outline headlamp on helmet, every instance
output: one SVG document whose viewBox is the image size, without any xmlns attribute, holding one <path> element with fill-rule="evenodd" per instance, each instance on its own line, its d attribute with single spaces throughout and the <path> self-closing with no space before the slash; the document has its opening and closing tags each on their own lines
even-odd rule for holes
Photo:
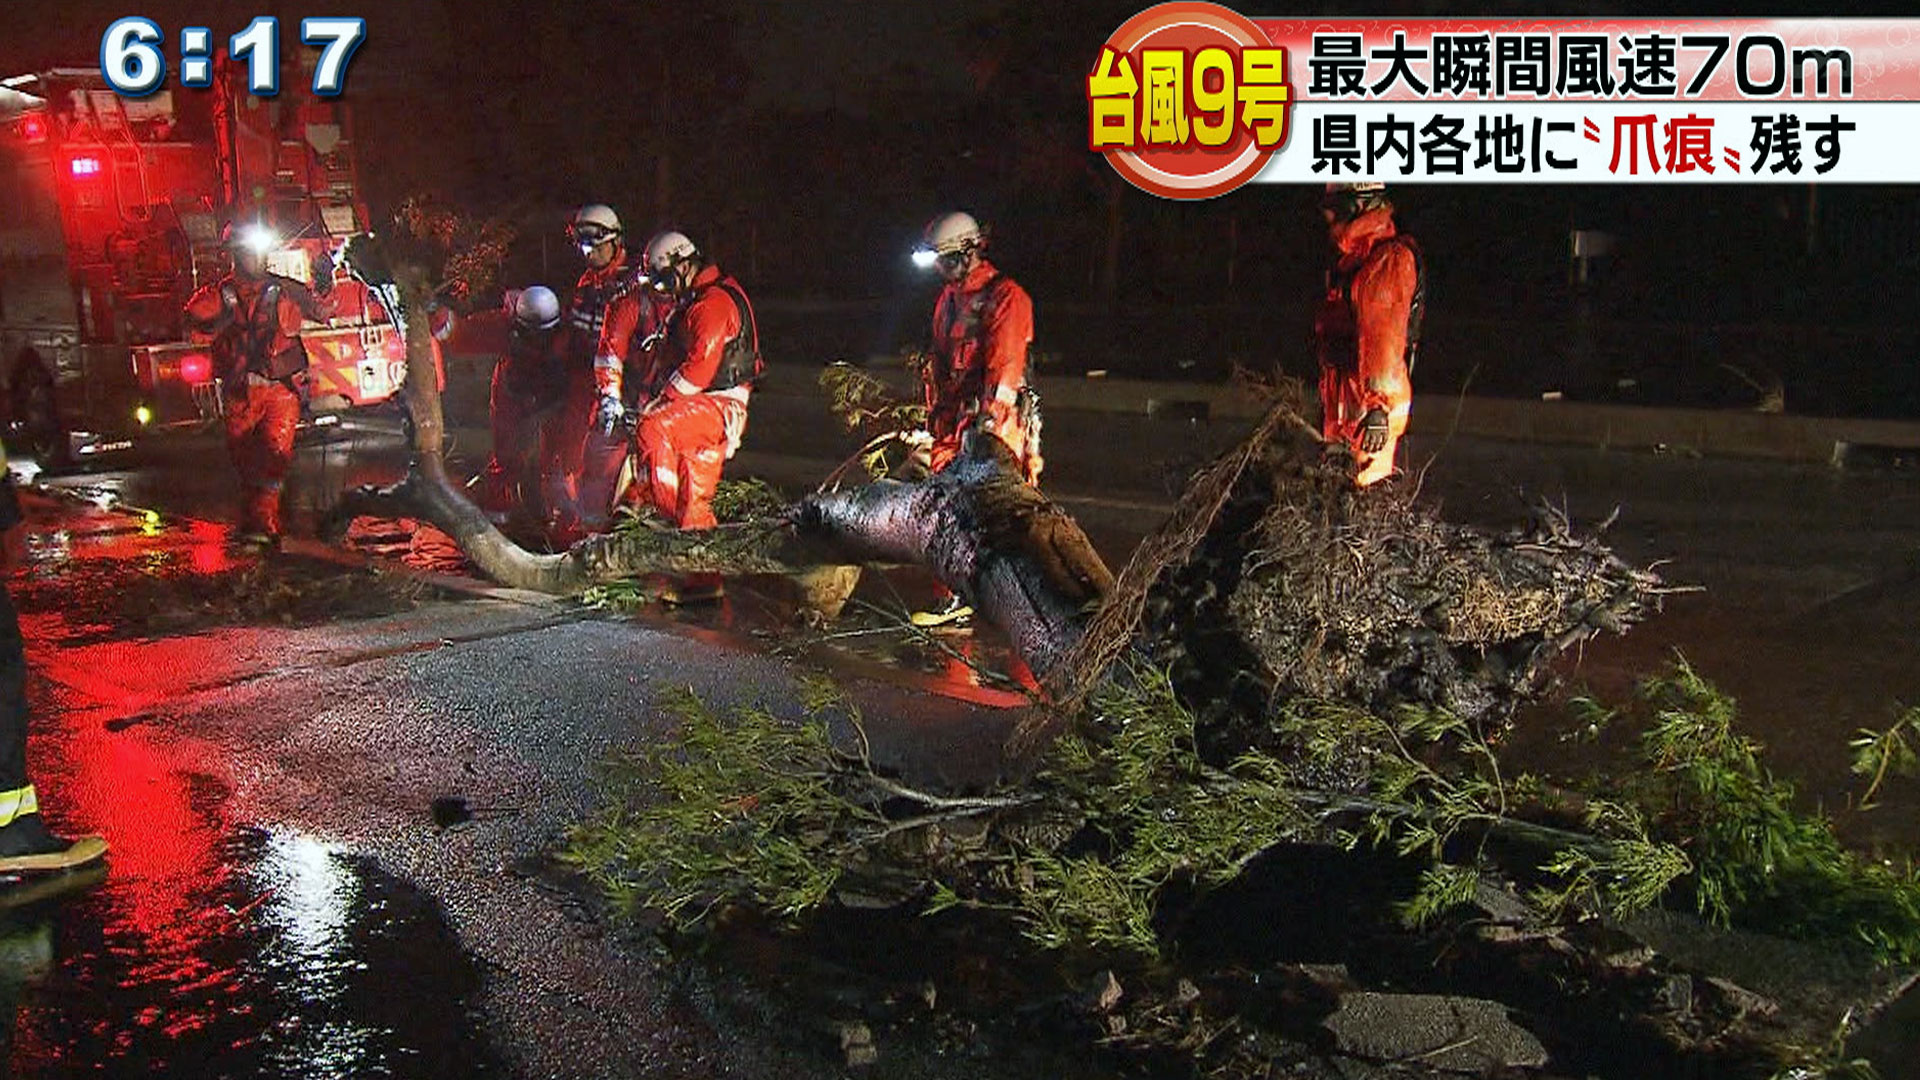
<svg viewBox="0 0 1920 1080">
<path fill-rule="evenodd" d="M 233 251 L 243 251 L 263 256 L 279 247 L 281 243 L 280 237 L 273 230 L 258 222 L 247 223 L 233 222 L 227 225 L 223 236 L 226 246 Z"/>
<path fill-rule="evenodd" d="M 603 244 L 616 241 L 621 237 L 623 230 L 617 215 L 611 208 L 603 204 L 590 204 L 580 207 L 569 220 L 567 228 L 569 238 L 584 256 Z"/>
<path fill-rule="evenodd" d="M 668 230 L 655 235 L 647 244 L 644 255 L 644 268 L 650 283 L 655 290 L 662 292 L 674 292 L 680 288 L 678 269 L 684 264 L 699 257 L 699 251 L 689 237 L 677 231 Z"/>
<path fill-rule="evenodd" d="M 974 217 L 964 212 L 952 212 L 936 218 L 928 224 L 924 232 L 923 243 L 913 254 L 914 265 L 924 270 L 943 265 L 950 270 L 964 264 L 968 258 L 987 244 L 985 232 Z"/>
<path fill-rule="evenodd" d="M 1321 202 L 1322 210 L 1333 215 L 1336 221 L 1349 221 L 1382 206 L 1389 205 L 1385 183 L 1376 181 L 1363 182 L 1331 183 L 1326 185 Z"/>
</svg>

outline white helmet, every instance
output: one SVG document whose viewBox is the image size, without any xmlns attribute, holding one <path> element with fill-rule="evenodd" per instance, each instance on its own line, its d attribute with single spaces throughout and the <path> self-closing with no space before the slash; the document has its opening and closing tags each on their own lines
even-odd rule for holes
<svg viewBox="0 0 1920 1080">
<path fill-rule="evenodd" d="M 914 262 L 921 267 L 931 267 L 940 256 L 962 255 L 985 245 L 985 235 L 975 218 L 964 212 L 951 212 L 935 218 L 925 228 L 922 247 L 914 253 Z"/>
<path fill-rule="evenodd" d="M 677 231 L 667 230 L 656 234 L 646 245 L 643 260 L 643 268 L 655 289 L 662 292 L 676 292 L 679 284 L 672 273 L 680 265 L 699 256 L 698 249 L 686 235 Z"/>
<path fill-rule="evenodd" d="M 1322 200 L 1322 209 L 1332 213 L 1337 220 L 1350 220 L 1366 212 L 1389 203 L 1386 184 L 1378 181 L 1330 182 L 1325 185 Z"/>
<path fill-rule="evenodd" d="M 595 203 L 580 206 L 570 218 L 567 227 L 569 235 L 575 243 L 585 248 L 593 247 L 610 240 L 617 240 L 624 230 L 617 215 L 608 205 Z"/>
<path fill-rule="evenodd" d="M 546 286 L 534 285 L 520 291 L 512 300 L 512 316 L 515 323 L 521 327 L 533 330 L 550 330 L 558 324 L 561 318 L 561 307 L 556 294 Z"/>
<path fill-rule="evenodd" d="M 658 233 L 647 244 L 644 256 L 644 268 L 651 274 L 665 270 L 698 255 L 698 249 L 684 233 L 669 230 Z"/>
</svg>

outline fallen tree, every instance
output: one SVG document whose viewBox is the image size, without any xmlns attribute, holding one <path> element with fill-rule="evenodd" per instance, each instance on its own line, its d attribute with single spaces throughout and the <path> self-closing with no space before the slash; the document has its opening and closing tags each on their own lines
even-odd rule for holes
<svg viewBox="0 0 1920 1080">
<path fill-rule="evenodd" d="M 1007 630 L 1051 698 L 1033 709 L 1015 744 L 1027 767 L 1009 789 L 973 796 L 911 790 L 861 754 L 841 753 L 816 730 L 778 752 L 748 751 L 738 765 L 781 789 L 765 802 L 781 823 L 751 835 L 803 834 L 806 856 L 774 860 L 816 883 L 851 879 L 858 893 L 882 891 L 887 880 L 933 891 L 933 907 L 1014 891 L 1043 906 L 1049 896 L 1105 894 L 1107 907 L 1073 935 L 1055 927 L 1050 941 L 1156 950 L 1148 924 L 1158 889 L 1179 877 L 1221 883 L 1280 840 L 1327 840 L 1357 817 L 1380 836 L 1416 835 L 1436 859 L 1461 835 L 1498 839 L 1614 873 L 1622 893 L 1643 905 L 1688 868 L 1684 854 L 1658 849 L 1631 828 L 1612 836 L 1547 825 L 1505 812 L 1510 797 L 1496 773 L 1457 775 L 1428 763 L 1429 755 L 1463 753 L 1490 764 L 1489 740 L 1519 702 L 1541 691 L 1551 658 L 1602 629 L 1620 630 L 1658 603 L 1659 580 L 1566 533 L 1496 536 L 1445 525 L 1396 494 L 1361 491 L 1289 406 L 1277 403 L 1244 442 L 1199 473 L 1165 524 L 1142 544 L 1116 582 L 1076 557 L 1085 538 L 995 459 L 975 456 L 918 485 L 882 483 L 804 503 L 823 517 L 808 524 L 847 550 L 883 560 L 933 561 L 968 582 L 993 614 L 1023 613 Z M 826 897 L 803 884 L 757 885 L 753 845 L 726 856 L 739 877 L 679 853 L 660 861 L 686 870 L 666 890 L 672 911 L 732 895 Z M 663 828 L 640 845 L 656 854 L 685 832 L 672 807 L 705 814 L 692 787 L 673 793 Z M 1342 621 L 1344 602 L 1399 603 L 1393 617 Z M 1516 610 L 1503 637 L 1463 597 Z M 969 512 L 1027 527 L 1010 532 L 984 527 Z M 779 743 L 778 727 L 762 717 L 758 742 Z M 692 706 L 690 731 L 720 722 Z M 708 778 L 718 799 L 741 778 Z M 945 830 L 962 821 L 968 840 L 956 848 Z M 980 573 L 988 554 L 1021 556 Z M 695 740 L 725 758 L 725 739 Z M 627 873 L 593 856 L 610 881 Z M 1038 866 L 1057 893 L 1031 885 Z M 724 850 L 735 841 L 725 831 L 710 838 Z M 1029 882 L 1009 891 L 1007 868 Z"/>
<path fill-rule="evenodd" d="M 1920 957 L 1920 882 L 1855 860 L 1819 825 L 1792 816 L 1789 797 L 1728 727 L 1732 713 L 1685 669 L 1652 691 L 1663 704 L 1648 739 L 1650 784 L 1631 801 L 1503 771 L 1494 743 L 1520 703 L 1540 695 L 1559 656 L 1598 632 L 1622 630 L 1657 607 L 1664 586 L 1549 513 L 1526 529 L 1497 534 L 1448 524 L 1393 487 L 1359 492 L 1294 409 L 1277 402 L 1243 444 L 1197 474 L 1172 514 L 1114 578 L 1067 513 L 1013 476 L 992 440 L 977 440 L 954 466 L 916 483 L 889 481 L 814 495 L 759 521 L 698 534 L 628 528 L 551 556 L 526 552 L 493 529 L 447 476 L 437 385 L 410 375 L 405 391 L 417 450 L 407 480 L 391 490 L 356 493 L 342 512 L 412 513 L 435 522 L 496 581 L 557 592 L 651 571 L 781 572 L 868 561 L 917 563 L 971 600 L 1047 690 L 1015 742 L 1022 766 L 1005 788 L 975 793 L 921 790 L 869 758 L 864 738 L 829 739 L 830 719 L 862 730 L 856 711 L 823 691 L 800 726 L 758 712 L 729 718 L 683 702 L 684 741 L 636 761 L 637 796 L 576 833 L 571 856 L 614 895 L 684 928 L 731 904 L 797 917 L 841 898 L 1009 918 L 1037 945 L 1155 965 L 1177 949 L 1186 920 L 1279 844 L 1378 845 L 1423 867 L 1401 914 L 1417 925 L 1508 888 L 1527 893 L 1518 921 L 1528 934 L 1580 911 L 1624 917 L 1674 896 L 1729 922 L 1805 905 L 1825 888 L 1843 900 L 1797 926 L 1811 934 L 1869 937 L 1885 957 Z M 396 236 L 357 243 L 350 260 L 402 313 L 421 311 L 452 271 L 465 224 L 418 210 Z M 434 370 L 423 320 L 405 320 L 411 373 Z M 1203 1027 L 1171 1028 L 1185 1041 Z"/>
<path fill-rule="evenodd" d="M 556 555 L 529 552 L 495 529 L 448 473 L 441 402 L 425 312 L 435 297 L 478 292 L 506 242 L 500 230 L 419 201 L 404 207 L 391 231 L 354 240 L 347 261 L 401 317 L 410 363 L 403 391 L 415 450 L 405 480 L 389 489 L 353 491 L 333 511 L 336 523 L 360 514 L 424 517 L 447 533 L 483 574 L 502 584 L 563 594 L 652 572 L 778 573 L 826 578 L 848 563 L 918 564 L 970 600 L 983 618 L 1007 633 L 1019 658 L 1064 708 L 1043 715 L 1064 717 L 1129 648 L 1174 666 L 1177 687 L 1209 723 L 1223 704 L 1251 723 L 1269 703 L 1303 695 L 1384 709 L 1404 702 L 1445 707 L 1475 722 L 1496 722 L 1543 683 L 1554 657 L 1601 629 L 1619 629 L 1641 615 L 1660 583 L 1565 528 L 1499 537 L 1451 526 L 1390 491 L 1354 492 L 1348 467 L 1328 460 L 1316 435 L 1286 403 L 1276 403 L 1243 445 L 1198 475 L 1168 522 L 1140 548 L 1117 583 L 1074 520 L 1041 492 L 1016 480 L 996 439 L 970 440 L 956 465 L 914 484 L 888 480 L 809 496 L 780 513 L 707 531 L 631 528 L 589 538 Z M 861 414 L 884 418 L 900 411 L 855 382 L 838 392 L 858 399 Z M 1251 728 L 1229 734 L 1229 744 L 1254 738 Z"/>
<path fill-rule="evenodd" d="M 400 318 L 409 360 L 402 396 L 411 421 L 412 453 L 407 476 L 395 486 L 349 492 L 329 515 L 335 529 L 359 515 L 423 518 L 446 532 L 482 573 L 503 585 L 562 594 L 577 593 L 597 583 L 656 573 L 786 574 L 804 579 L 852 581 L 837 572 L 847 563 L 875 560 L 916 563 L 972 599 L 984 618 L 1012 632 L 1024 658 L 1035 671 L 1045 673 L 1077 634 L 1081 608 L 1100 597 L 1112 577 L 1072 518 L 1007 471 L 993 439 L 973 443 L 959 466 L 919 484 L 878 483 L 854 490 L 816 494 L 776 516 L 704 531 L 628 528 L 587 538 L 558 554 L 531 553 L 497 530 L 448 473 L 443 410 L 432 343 L 424 314 L 439 296 L 471 294 L 485 284 L 506 240 L 499 230 L 425 203 L 405 205 L 390 231 L 355 238 L 346 261 Z"/>
</svg>

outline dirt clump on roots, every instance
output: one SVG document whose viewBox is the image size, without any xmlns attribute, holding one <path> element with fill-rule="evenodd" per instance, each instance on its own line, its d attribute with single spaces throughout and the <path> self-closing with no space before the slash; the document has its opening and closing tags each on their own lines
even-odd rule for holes
<svg viewBox="0 0 1920 1080">
<path fill-rule="evenodd" d="M 1198 473 L 1173 515 L 1124 572 L 1075 661 L 1084 672 L 1109 665 L 1130 631 L 1156 661 L 1169 667 L 1179 696 L 1199 715 L 1207 739 L 1221 754 L 1252 747 L 1276 751 L 1268 724 L 1286 702 L 1302 699 L 1339 702 L 1385 715 L 1406 705 L 1444 709 L 1494 734 L 1509 724 L 1518 706 L 1552 686 L 1555 659 L 1601 631 L 1619 632 L 1657 610 L 1664 587 L 1656 573 L 1624 563 L 1593 534 L 1578 533 L 1563 513 L 1542 505 L 1523 525 L 1498 532 L 1444 521 L 1406 479 L 1354 490 L 1349 467 L 1289 405 L 1277 404 L 1245 443 Z"/>
</svg>

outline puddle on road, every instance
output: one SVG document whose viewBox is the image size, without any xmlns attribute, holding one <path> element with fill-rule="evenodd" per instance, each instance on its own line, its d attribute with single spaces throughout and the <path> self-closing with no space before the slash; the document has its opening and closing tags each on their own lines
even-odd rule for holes
<svg viewBox="0 0 1920 1080">
<path fill-rule="evenodd" d="M 70 834 L 101 832 L 112 845 L 103 880 L 91 889 L 36 901 L 20 887 L 0 887 L 0 1002 L 5 1061 L 15 1076 L 441 1077 L 503 1075 L 474 1011 L 482 976 L 431 899 L 373 864 L 294 830 L 245 826 L 233 810 L 225 752 L 179 733 L 167 721 L 168 701 L 220 665 L 199 636 L 91 645 L 100 636 L 124 638 L 144 627 L 171 634 L 275 611 L 299 614 L 301 597 L 324 602 L 328 619 L 377 592 L 361 569 L 283 556 L 267 559 L 229 547 L 226 527 L 197 521 L 175 525 L 108 511 L 36 505 L 35 562 L 9 585 L 36 656 L 29 685 L 34 721 L 30 758 L 50 826 Z M 190 625 L 159 624 L 172 609 L 185 609 Z"/>
<path fill-rule="evenodd" d="M 152 512 L 33 500 L 28 503 L 30 561 L 11 586 L 16 605 L 31 623 L 30 636 L 73 642 L 187 634 L 222 626 L 257 624 L 308 625 L 340 619 L 366 618 L 412 610 L 428 600 L 459 597 L 410 576 L 303 554 L 263 552 L 234 543 L 228 524 L 197 520 L 169 521 Z"/>
<path fill-rule="evenodd" d="M 365 860 L 342 854 L 300 834 L 248 830 L 220 837 L 200 854 L 205 872 L 190 879 L 139 873 L 140 856 L 112 861 L 104 884 L 78 897 L 0 913 L 0 1005 L 8 1006 L 6 1060 L 18 1077 L 56 1077 L 81 1074 L 264 1077 L 355 1076 L 426 1077 L 504 1075 L 469 1004 L 482 979 L 430 900 Z"/>
</svg>

